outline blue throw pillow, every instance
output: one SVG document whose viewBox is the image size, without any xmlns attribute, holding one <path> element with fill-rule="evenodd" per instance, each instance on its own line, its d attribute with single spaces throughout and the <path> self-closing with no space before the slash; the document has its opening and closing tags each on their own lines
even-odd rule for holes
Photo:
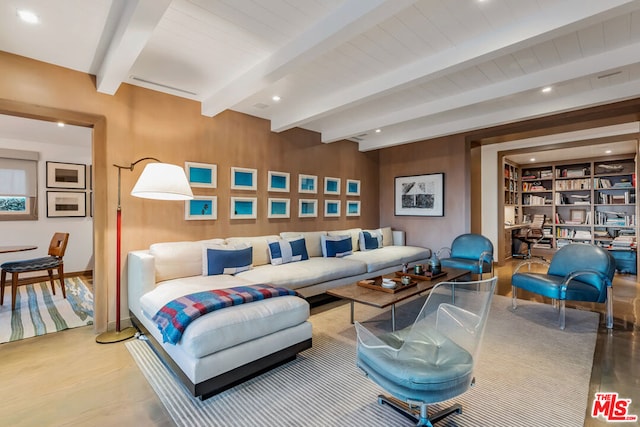
<svg viewBox="0 0 640 427">
<path fill-rule="evenodd" d="M 212 246 L 203 246 L 203 275 L 234 274 L 248 270 L 252 267 L 252 247 L 247 245 L 216 245 Z"/>
<path fill-rule="evenodd" d="M 324 257 L 342 257 L 353 254 L 352 247 L 352 240 L 350 235 L 330 236 L 321 235 L 321 240 L 322 252 Z"/>
<path fill-rule="evenodd" d="M 361 231 L 359 234 L 360 250 L 365 251 L 370 250 L 377 249 L 382 247 L 382 235 L 376 231 Z"/>
<path fill-rule="evenodd" d="M 292 240 L 284 239 L 270 240 L 268 243 L 268 247 L 271 263 L 273 265 L 279 265 L 309 259 L 308 253 L 306 247 L 305 239 L 302 237 L 291 239 Z"/>
</svg>

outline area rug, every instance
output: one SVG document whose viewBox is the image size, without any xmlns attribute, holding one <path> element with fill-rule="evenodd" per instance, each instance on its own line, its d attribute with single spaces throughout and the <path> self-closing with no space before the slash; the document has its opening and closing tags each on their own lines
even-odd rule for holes
<svg viewBox="0 0 640 427">
<path fill-rule="evenodd" d="M 158 358 L 146 342 L 141 340 L 127 342 L 126 346 L 143 373 L 178 426 L 231 426 L 240 425 L 275 426 L 409 426 L 410 422 L 387 407 L 378 405 L 376 399 L 383 391 L 363 375 L 355 366 L 355 332 L 349 321 L 349 304 L 342 304 L 313 315 L 311 319 L 314 326 L 313 347 L 302 353 L 293 361 L 204 401 L 193 398 Z M 462 404 L 464 413 L 453 415 L 440 422 L 438 426 L 486 426 L 525 427 L 559 425 L 564 427 L 583 426 L 587 404 L 589 384 L 599 318 L 597 313 L 568 309 L 566 330 L 559 330 L 556 323 L 557 313 L 548 305 L 523 301 L 515 312 L 510 309 L 510 299 L 495 295 L 476 372 L 477 384 L 466 393 L 450 402 L 434 405 L 433 410 L 454 402 Z M 398 322 L 409 324 L 420 308 L 422 301 L 414 301 L 397 308 Z M 367 318 L 366 328 L 383 330 L 389 328 L 389 316 L 387 312 Z M 356 313 L 361 317 L 364 309 L 357 305 Z"/>
<path fill-rule="evenodd" d="M 18 289 L 15 310 L 11 311 L 11 291 L 10 286 L 5 287 L 5 302 L 0 308 L 0 343 L 4 343 L 46 334 L 72 328 L 93 324 L 93 295 L 84 282 L 78 277 L 65 278 L 66 299 L 63 298 L 59 280 L 55 280 L 56 288 L 56 294 L 52 295 L 50 283 L 46 282 L 20 286 Z"/>
</svg>

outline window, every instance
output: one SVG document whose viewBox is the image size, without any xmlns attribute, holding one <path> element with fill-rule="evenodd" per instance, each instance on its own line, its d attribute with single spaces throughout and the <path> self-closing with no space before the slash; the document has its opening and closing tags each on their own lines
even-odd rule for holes
<svg viewBox="0 0 640 427">
<path fill-rule="evenodd" d="M 37 169 L 38 153 L 34 152 L 5 149 L 0 149 L 0 220 L 33 220 L 37 219 Z"/>
</svg>

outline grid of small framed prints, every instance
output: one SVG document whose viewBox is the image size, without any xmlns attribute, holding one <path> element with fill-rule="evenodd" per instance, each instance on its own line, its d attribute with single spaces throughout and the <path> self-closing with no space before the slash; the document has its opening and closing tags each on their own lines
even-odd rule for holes
<svg viewBox="0 0 640 427">
<path fill-rule="evenodd" d="M 297 217 L 302 218 L 351 216 L 360 216 L 360 201 L 352 198 L 360 196 L 360 180 L 346 179 L 342 188 L 343 180 L 338 177 L 326 177 L 320 182 L 317 175 L 297 174 L 297 186 L 292 184 L 292 176 L 290 172 L 268 170 L 267 177 L 266 217 L 273 220 L 291 218 L 293 210 L 297 208 Z M 216 195 L 195 194 L 217 188 L 217 165 L 195 162 L 185 162 L 185 171 L 190 184 L 194 190 L 194 199 L 185 202 L 185 220 L 216 220 L 219 202 Z M 229 219 L 234 220 L 256 220 L 259 216 L 258 183 L 258 170 L 253 168 L 234 166 L 230 168 L 230 189 L 232 193 L 229 198 Z M 297 206 L 291 207 L 291 199 L 286 196 L 297 188 L 299 196 Z M 326 198 L 320 206 L 317 194 L 323 194 Z M 347 196 L 347 201 L 340 200 L 341 193 Z M 324 212 L 318 212 L 321 207 Z"/>
</svg>

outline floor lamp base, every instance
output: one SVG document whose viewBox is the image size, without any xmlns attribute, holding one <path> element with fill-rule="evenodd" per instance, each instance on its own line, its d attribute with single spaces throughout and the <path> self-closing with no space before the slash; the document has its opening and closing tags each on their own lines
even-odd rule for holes
<svg viewBox="0 0 640 427">
<path fill-rule="evenodd" d="M 114 343 L 126 340 L 134 337 L 137 332 L 137 329 L 133 327 L 129 327 L 119 331 L 108 331 L 101 334 L 96 337 L 96 342 L 98 343 L 105 344 Z"/>
</svg>

